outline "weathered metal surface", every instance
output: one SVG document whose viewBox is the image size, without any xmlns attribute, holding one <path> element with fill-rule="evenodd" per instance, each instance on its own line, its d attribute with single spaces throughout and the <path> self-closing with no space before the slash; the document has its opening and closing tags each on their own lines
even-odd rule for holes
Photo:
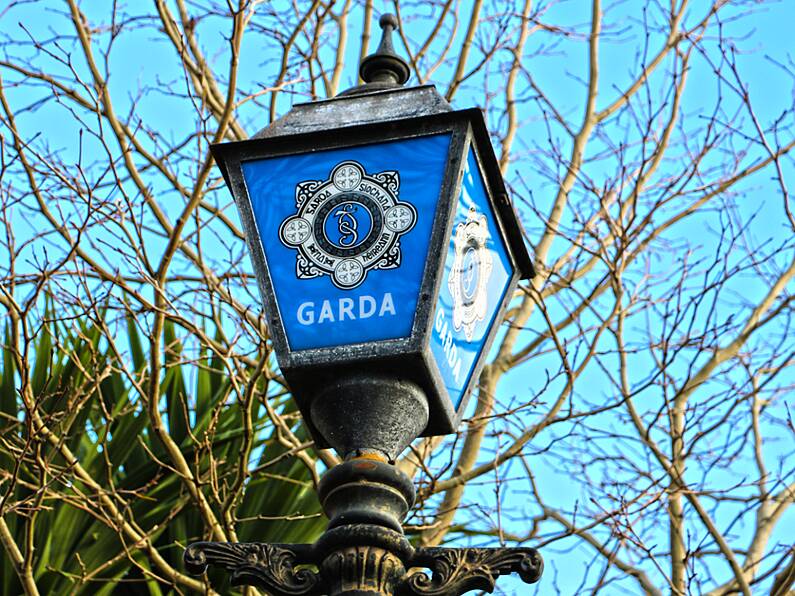
<svg viewBox="0 0 795 596">
<path fill-rule="evenodd" d="M 375 53 L 365 57 L 360 64 L 360 76 L 366 83 L 381 82 L 391 83 L 397 85 L 404 85 L 408 80 L 410 75 L 409 64 L 395 52 L 392 39 L 393 31 L 399 28 L 399 23 L 395 15 L 387 13 L 380 17 L 379 24 L 382 29 L 382 37 L 379 45 Z"/>
<path fill-rule="evenodd" d="M 366 94 L 339 97 L 294 105 L 288 113 L 252 136 L 252 140 L 266 139 L 289 135 L 323 132 L 332 129 L 419 117 L 449 112 L 453 110 L 452 106 L 441 96 L 433 85 L 416 86 L 418 87 L 384 89 Z"/>
<path fill-rule="evenodd" d="M 365 83 L 344 91 L 335 97 L 325 100 L 296 104 L 286 115 L 254 135 L 254 140 L 289 134 L 305 133 L 368 123 L 422 116 L 451 111 L 453 107 L 430 85 L 416 86 L 405 89 L 401 86 L 408 81 L 410 74 L 409 64 L 395 52 L 391 34 L 398 28 L 397 18 L 390 14 L 383 14 L 378 22 L 383 30 L 381 41 L 376 52 L 365 57 L 360 65 L 360 76 Z"/>
<path fill-rule="evenodd" d="M 327 443 L 343 456 L 353 455 L 366 449 L 375 449 L 385 454 L 392 462 L 425 429 L 428 419 L 428 404 L 424 392 L 416 383 L 398 378 L 375 374 L 362 374 L 342 377 L 316 393 L 312 402 L 310 413 L 316 427 Z M 339 421 L 340 417 L 345 417 L 344 422 Z"/>
<path fill-rule="evenodd" d="M 352 459 L 329 470 L 320 481 L 318 488 L 318 496 L 324 511 L 330 520 L 328 528 L 333 529 L 338 527 L 365 524 L 381 526 L 402 535 L 401 523 L 413 503 L 415 494 L 412 482 L 393 465 L 369 459 Z"/>
<path fill-rule="evenodd" d="M 413 548 L 403 533 L 401 523 L 414 500 L 414 490 L 411 480 L 391 464 L 358 457 L 331 469 L 322 479 L 318 491 L 324 511 L 330 520 L 329 527 L 314 545 L 245 543 L 240 544 L 204 542 L 191 544 L 185 552 L 186 569 L 193 574 L 202 574 L 210 564 L 230 571 L 232 584 L 259 586 L 275 596 L 318 596 L 322 594 L 333 596 L 457 596 L 471 590 L 493 591 L 498 576 L 516 572 L 526 584 L 538 581 L 543 570 L 542 556 L 533 548 Z"/>
<path fill-rule="evenodd" d="M 428 252 L 435 255 L 443 252 L 448 220 L 456 185 L 466 138 L 466 123 L 451 114 L 403 121 L 396 127 L 387 122 L 343 131 L 328 131 L 307 136 L 271 139 L 265 147 L 257 143 L 227 144 L 217 146 L 217 159 L 223 165 L 240 210 L 269 321 L 272 339 L 280 365 L 313 436 L 321 448 L 330 446 L 316 429 L 310 413 L 310 406 L 316 393 L 343 376 L 364 370 L 400 377 L 419 385 L 429 400 L 429 423 L 423 434 L 442 434 L 454 431 L 458 421 L 458 414 L 444 395 L 444 386 L 431 375 L 423 353 L 428 324 L 439 265 L 434 258 L 425 261 L 409 338 L 350 344 L 325 348 L 292 350 L 288 343 L 283 314 L 277 306 L 276 291 L 265 257 L 240 163 L 271 155 L 293 155 L 375 142 L 414 138 L 431 135 L 450 135 L 446 166 L 435 214 L 422 213 L 423 218 L 433 217 Z"/>
<path fill-rule="evenodd" d="M 433 313 L 444 276 L 444 259 L 452 232 L 453 215 L 461 190 L 464 162 L 471 147 L 475 147 L 490 202 L 516 270 L 515 278 L 525 277 L 533 272 L 510 203 L 499 198 L 505 196 L 499 169 L 490 147 L 483 117 L 479 110 L 465 110 L 391 122 L 381 122 L 362 126 L 268 139 L 266 143 L 249 141 L 215 146 L 216 158 L 223 168 L 240 210 L 268 317 L 274 347 L 281 367 L 312 433 L 320 448 L 328 445 L 311 420 L 310 407 L 316 393 L 342 376 L 364 370 L 403 378 L 419 385 L 427 397 L 429 409 L 428 425 L 421 434 L 427 436 L 455 432 L 490 344 L 498 330 L 493 325 L 462 393 L 464 397 L 456 407 L 428 347 L 433 329 Z M 311 154 L 315 152 L 441 134 L 450 135 L 447 163 L 431 228 L 431 236 L 409 337 L 326 347 L 294 350 L 289 345 L 282 313 L 277 305 L 274 282 L 268 268 L 241 165 L 245 162 L 268 157 Z M 493 319 L 499 321 L 510 297 L 510 290 Z M 401 285 L 400 269 L 390 279 Z M 419 217 L 427 218 L 430 214 L 423 213 Z"/>
<path fill-rule="evenodd" d="M 472 590 L 481 590 L 491 593 L 494 589 L 497 578 L 502 575 L 516 572 L 525 583 L 536 583 L 543 573 L 543 560 L 537 550 L 530 548 L 451 548 L 435 547 L 416 549 L 412 558 L 406 562 L 406 567 L 423 567 L 433 571 L 430 577 L 425 571 L 414 571 L 402 580 L 397 593 L 401 596 L 417 595 L 436 596 L 456 596 Z"/>
<path fill-rule="evenodd" d="M 395 594 L 395 588 L 405 574 L 405 569 L 400 558 L 388 551 L 381 548 L 370 546 L 353 546 L 335 551 L 325 558 L 321 567 L 323 575 L 327 580 L 328 593 L 335 596 L 374 596 Z"/>
<path fill-rule="evenodd" d="M 187 547 L 184 557 L 188 572 L 201 575 L 210 564 L 231 572 L 232 584 L 259 586 L 274 596 L 410 596 L 415 595 L 456 596 L 474 588 L 491 592 L 499 575 L 516 572 L 528 584 L 539 580 L 544 564 L 535 549 L 413 548 L 402 532 L 402 522 L 414 501 L 414 489 L 409 477 L 379 458 L 394 460 L 416 436 L 455 432 L 474 382 L 497 330 L 495 325 L 477 339 L 480 351 L 471 365 L 468 382 L 459 384 L 452 398 L 431 348 L 434 309 L 445 275 L 445 262 L 467 158 L 475 161 L 483 179 L 482 208 L 493 209 L 490 233 L 498 233 L 506 248 L 500 257 L 509 263 L 510 280 L 499 305 L 489 304 L 495 322 L 500 320 L 510 300 L 510 290 L 517 279 L 533 276 L 533 266 L 523 242 L 518 221 L 508 198 L 481 111 L 474 109 L 454 112 L 432 85 L 401 89 L 409 74 L 407 63 L 394 53 L 390 38 L 397 19 L 385 15 L 380 22 L 385 32 L 378 50 L 361 65 L 364 84 L 330 100 L 300 104 L 248 141 L 212 146 L 213 154 L 238 204 L 264 302 L 273 342 L 279 363 L 318 447 L 332 447 L 349 460 L 325 474 L 317 491 L 330 525 L 314 545 L 198 542 Z M 353 342 L 335 346 L 336 342 L 304 343 L 305 350 L 291 348 L 247 185 L 263 184 L 264 178 L 246 177 L 243 166 L 258 160 L 282 160 L 327 152 L 337 158 L 340 151 L 433 136 L 448 135 L 442 178 L 435 203 L 417 216 L 431 222 L 410 334 L 363 336 Z M 297 210 L 281 220 L 277 233 L 283 244 L 298 250 L 296 277 L 305 280 L 327 275 L 331 291 L 345 291 L 364 285 L 364 270 L 353 280 L 350 270 L 337 270 L 334 258 L 315 263 L 304 234 L 328 234 L 326 220 L 301 207 L 306 197 L 321 203 L 331 197 L 335 208 L 357 203 L 366 208 L 371 199 L 354 194 L 364 188 L 347 185 L 352 175 L 358 183 L 372 173 L 376 192 L 386 193 L 383 221 L 389 210 L 414 208 L 397 195 L 399 170 L 376 169 L 345 158 L 313 177 L 291 182 Z M 402 262 L 397 239 L 386 233 L 391 260 L 375 250 L 372 269 L 393 270 Z M 403 234 L 404 241 L 419 219 L 391 230 Z M 328 249 L 349 260 L 352 254 L 346 244 Z M 334 183 L 337 190 L 321 197 L 312 194 Z M 375 216 L 369 224 L 373 230 L 383 222 Z M 393 273 L 391 279 L 396 285 L 406 281 Z M 465 328 L 467 340 L 475 337 L 472 329 Z M 345 298 L 339 298 L 340 320 Z M 282 227 L 297 222 L 289 231 Z M 288 294 L 302 293 L 293 287 Z M 260 217 L 262 225 L 273 223 Z"/>
<path fill-rule="evenodd" d="M 295 568 L 299 566 L 314 563 L 313 550 L 311 545 L 298 544 L 294 545 L 286 544 L 199 542 L 191 544 L 185 551 L 184 560 L 187 571 L 192 574 L 197 575 L 204 573 L 209 565 L 221 567 L 231 573 L 230 581 L 234 585 L 250 585 L 265 589 L 273 596 L 318 596 L 324 592 L 319 574 L 306 568 Z"/>
<path fill-rule="evenodd" d="M 367 56 L 361 62 L 359 72 L 364 84 L 345 91 L 338 95 L 343 96 L 367 93 L 378 90 L 401 86 L 407 82 L 410 75 L 409 64 L 395 52 L 392 40 L 393 31 L 398 29 L 399 24 L 396 16 L 388 13 L 381 16 L 379 23 L 383 31 L 381 41 L 375 53 Z"/>
</svg>

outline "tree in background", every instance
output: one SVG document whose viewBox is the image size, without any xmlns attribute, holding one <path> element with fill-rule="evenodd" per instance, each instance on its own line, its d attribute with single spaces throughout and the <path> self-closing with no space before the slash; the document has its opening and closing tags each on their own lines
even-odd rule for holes
<svg viewBox="0 0 795 596">
<path fill-rule="evenodd" d="M 538 593 L 788 594 L 795 584 L 793 422 L 793 276 L 795 272 L 795 223 L 788 190 L 793 172 L 795 65 L 786 50 L 792 13 L 784 3 L 672 1 L 610 3 L 453 0 L 377 3 L 371 0 L 103 3 L 14 1 L 0 12 L 0 261 L 3 359 L 0 380 L 0 585 L 4 594 L 191 593 L 221 589 L 223 578 L 193 579 L 181 567 L 182 548 L 192 540 L 312 541 L 325 527 L 313 492 L 319 476 L 337 457 L 312 448 L 276 366 L 236 211 L 207 150 L 212 142 L 244 139 L 298 102 L 326 97 L 354 84 L 357 61 L 369 51 L 377 14 L 393 10 L 402 22 L 399 51 L 410 58 L 415 83 L 434 83 L 455 107 L 482 106 L 503 171 L 534 251 L 539 275 L 518 289 L 459 435 L 419 440 L 399 464 L 420 487 L 406 530 L 416 543 L 527 543 L 542 549 L 548 565 Z"/>
</svg>

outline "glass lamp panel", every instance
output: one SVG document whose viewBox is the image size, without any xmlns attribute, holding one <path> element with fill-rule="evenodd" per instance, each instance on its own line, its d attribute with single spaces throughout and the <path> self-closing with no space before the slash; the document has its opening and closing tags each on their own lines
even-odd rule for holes
<svg viewBox="0 0 795 596">
<path fill-rule="evenodd" d="M 439 194 L 448 156 L 450 134 L 437 134 L 423 137 L 247 161 L 241 166 L 290 349 L 294 351 L 410 337 Z"/>
<path fill-rule="evenodd" d="M 435 307 L 430 345 L 431 351 L 454 408 L 458 410 L 474 369 L 503 300 L 513 273 L 513 268 L 491 206 L 473 149 L 470 147 L 466 162 L 461 191 L 455 211 L 451 237 L 448 246 L 438 299 Z"/>
</svg>

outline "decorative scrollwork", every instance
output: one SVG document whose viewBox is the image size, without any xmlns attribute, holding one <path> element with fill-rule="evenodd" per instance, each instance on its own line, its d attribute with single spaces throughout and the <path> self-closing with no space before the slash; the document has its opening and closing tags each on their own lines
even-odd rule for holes
<svg viewBox="0 0 795 596">
<path fill-rule="evenodd" d="M 385 186 L 388 190 L 397 195 L 399 188 L 400 181 L 398 172 L 390 170 L 373 174 L 372 177 Z"/>
<path fill-rule="evenodd" d="M 418 548 L 407 567 L 425 567 L 432 571 L 431 578 L 424 571 L 415 571 L 404 578 L 398 593 L 402 595 L 457 596 L 471 590 L 479 589 L 491 593 L 494 588 L 497 576 L 517 572 L 525 583 L 534 583 L 540 579 L 543 569 L 543 560 L 537 550 L 530 548 Z"/>
<path fill-rule="evenodd" d="M 307 180 L 309 181 L 300 182 L 296 187 L 295 199 L 296 207 L 300 208 L 303 203 L 312 196 L 314 192 L 323 182 L 322 180 Z"/>
<path fill-rule="evenodd" d="M 280 545 L 255 543 L 197 542 L 192 544 L 185 550 L 184 561 L 188 572 L 195 575 L 203 574 L 209 565 L 220 566 L 231 573 L 231 584 L 236 585 L 253 585 L 264 589 L 274 596 L 317 596 L 321 594 L 319 573 L 307 568 L 296 569 L 297 565 L 314 563 L 311 545 Z"/>
<path fill-rule="evenodd" d="M 296 261 L 296 273 L 299 278 L 303 279 L 317 277 L 323 273 L 312 263 L 301 255 L 298 255 Z"/>
<path fill-rule="evenodd" d="M 399 243 L 398 243 L 388 251 L 384 256 L 382 260 L 376 267 L 378 269 L 391 269 L 400 266 L 401 262 L 401 252 Z"/>
</svg>

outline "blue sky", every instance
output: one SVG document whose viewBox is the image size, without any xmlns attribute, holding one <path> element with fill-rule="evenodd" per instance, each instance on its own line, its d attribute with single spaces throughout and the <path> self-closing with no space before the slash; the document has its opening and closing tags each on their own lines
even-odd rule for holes
<svg viewBox="0 0 795 596">
<path fill-rule="evenodd" d="M 792 27 L 795 8 L 783 2 L 738 2 L 722 11 L 722 27 L 710 29 L 703 54 L 693 54 L 682 104 L 682 126 L 694 144 L 703 135 L 707 119 L 715 112 L 719 121 L 740 131 L 734 149 L 748 165 L 765 155 L 759 144 L 742 138 L 753 133 L 753 121 L 730 79 L 718 84 L 712 68 L 721 61 L 719 33 L 728 56 L 733 57 L 761 125 L 768 128 L 794 103 Z M 748 224 L 746 235 L 762 253 L 781 245 L 785 248 L 771 260 L 781 266 L 792 258 L 791 231 L 785 220 L 780 190 L 769 169 L 742 182 L 718 202 L 719 208 L 676 225 L 666 237 L 647 266 L 661 283 L 673 284 L 685 256 L 680 250 L 687 245 L 691 262 L 708 258 L 721 243 L 720 233 L 729 213 Z M 120 37 L 113 49 L 110 84 L 119 114 L 129 111 L 168 137 L 179 140 L 195 132 L 195 113 L 170 91 L 187 89 L 184 73 L 175 67 L 173 49 L 158 39 L 151 29 Z M 590 4 L 579 0 L 549 3 L 542 21 L 573 30 L 566 38 L 539 31 L 530 38 L 526 51 L 529 74 L 570 123 L 579 124 L 584 106 Z M 505 174 L 523 218 L 531 249 L 543 228 L 530 206 L 546 212 L 554 196 L 563 166 L 548 159 L 550 142 L 567 157 L 571 141 L 561 126 L 546 126 L 525 76 L 517 88 L 521 125 L 514 150 L 522 159 Z M 660 7 L 629 0 L 605 5 L 604 39 L 601 46 L 599 110 L 617 97 L 636 74 L 646 55 L 654 54 L 664 40 L 660 33 L 644 36 L 644 23 L 659 23 L 663 17 Z M 572 474 L 572 462 L 563 450 L 582 437 L 568 427 L 551 430 L 525 450 L 546 499 L 571 511 L 588 505 L 589 494 Z M 78 123 L 65 105 L 50 102 L 18 119 L 29 135 L 39 134 L 68 162 L 101 163 L 105 156 L 98 139 L 79 132 L 81 128 L 96 130 L 94 122 Z M 523 404 L 531 394 L 548 401 L 561 387 L 559 358 L 547 352 L 507 375 L 500 385 L 502 403 Z M 38 40 L 64 28 L 58 4 L 40 3 L 16 7 L 0 17 L 0 33 L 5 41 L 27 38 L 19 22 Z M 595 553 L 576 539 L 567 539 L 547 548 L 547 571 L 538 593 L 548 593 L 553 584 L 564 594 L 578 591 L 580 575 L 567 572 L 572 566 L 585 565 Z M 599 187 L 615 184 L 620 165 L 608 154 L 611 144 L 634 138 L 637 122 L 623 114 L 604 137 L 592 140 L 587 155 L 605 155 L 588 163 L 583 171 Z M 538 513 L 527 502 L 527 480 L 518 460 L 500 471 L 501 478 L 517 478 L 502 488 L 506 529 L 519 533 L 526 529 L 526 518 Z M 262 47 L 253 35 L 243 46 L 239 89 L 255 90 L 271 82 L 277 57 L 274 47 Z M 727 318 L 767 291 L 759 275 L 738 276 L 722 293 L 718 317 Z M 578 404 L 614 399 L 615 390 L 596 366 L 584 374 L 574 391 Z M 206 52 L 215 67 L 222 69 L 226 58 L 220 18 L 209 18 L 200 24 Z M 456 108 L 496 106 L 496 100 L 484 95 L 485 77 L 480 74 L 465 84 L 453 103 Z M 406 34 L 415 49 L 425 37 L 429 22 L 420 6 L 403 8 Z M 250 101 L 238 110 L 249 134 L 268 124 L 267 101 Z M 19 106 L 47 97 L 50 91 L 7 88 L 18 78 L 3 72 L 9 98 Z M 651 79 L 648 98 L 651 104 L 670 93 L 670 79 L 666 75 L 674 65 L 670 60 Z M 359 49 L 357 31 L 352 31 L 341 88 L 355 85 Z M 772 460 L 791 449 L 791 437 L 783 427 L 773 433 L 766 448 Z M 493 477 L 485 477 L 483 489 L 473 488 L 466 503 L 494 506 Z M 31 47 L 22 52 L 34 57 L 34 62 L 69 77 L 68 67 Z M 236 220 L 229 196 L 216 177 L 210 198 Z M 307 94 L 280 93 L 277 113 L 283 115 L 293 101 L 305 101 Z M 667 168 L 674 172 L 688 159 L 684 143 L 672 152 Z M 175 192 L 164 193 L 160 200 L 167 212 L 176 213 L 182 204 Z M 41 224 L 35 218 L 19 217 L 20 235 L 33 234 Z M 582 185 L 573 191 L 572 204 L 586 207 L 592 198 Z M 499 588 L 504 593 L 526 593 L 515 579 L 501 578 Z M 592 469 L 598 481 L 612 482 L 610 465 L 595 463 Z M 709 159 L 705 164 L 720 170 L 735 157 L 725 152 Z M 693 23 L 709 4 L 694 1 L 684 22 Z M 105 5 L 84 2 L 87 14 L 105 21 Z M 442 92 L 453 68 L 447 63 L 434 74 Z M 550 317 L 555 321 L 566 315 L 567 303 L 550 302 Z M 530 320 L 526 340 L 546 326 L 537 312 Z M 606 594 L 631 594 L 637 585 L 630 582 L 613 585 Z M 726 565 L 718 561 L 706 564 L 719 580 L 728 578 Z M 609 411 L 593 423 L 605 431 L 616 428 Z M 228 245 L 205 237 L 206 249 L 224 255 Z M 711 482 L 733 483 L 734 469 L 711 475 Z M 717 520 L 727 526 L 735 511 L 730 506 L 715 512 Z M 496 450 L 507 445 L 506 435 L 494 435 L 487 448 Z M 778 526 L 782 537 L 794 529 L 793 513 Z M 496 111 L 489 113 L 489 124 L 496 133 L 504 126 Z M 182 165 L 178 175 L 188 186 L 196 171 Z M 643 269 L 632 270 L 630 283 L 644 286 Z M 638 369 L 654 368 L 649 356 L 636 356 Z M 42 245 L 29 247 L 28 259 L 41 258 Z M 152 238 L 147 245 L 154 255 L 162 248 L 162 241 Z M 748 256 L 741 251 L 727 256 L 728 262 L 739 263 Z M 784 387 L 795 382 L 791 371 L 777 380 Z M 789 157 L 782 162 L 788 177 L 793 175 L 793 161 Z M 558 240 L 551 252 L 552 259 L 568 246 Z M 280 11 L 288 4 L 273 2 L 261 9 Z M 141 89 L 153 90 L 133 106 L 132 100 Z M 703 529 L 694 525 L 693 542 L 703 539 Z M 472 516 L 485 526 L 490 520 L 477 510 Z M 667 549 L 665 533 L 660 531 L 658 551 Z M 563 223 L 575 226 L 573 211 L 566 212 Z M 465 0 L 458 11 L 465 16 L 473 3 Z M 361 12 L 357 7 L 349 22 L 361 23 Z M 487 4 L 486 15 L 499 13 L 497 4 Z M 743 522 L 734 531 L 747 534 L 751 526 Z M 333 41 L 323 47 L 331 64 Z M 76 71 L 85 78 L 85 65 L 75 61 Z M 628 337 L 643 340 L 643 329 L 638 329 Z M 588 313 L 581 318 L 584 325 L 597 320 Z M 542 395 L 547 375 L 555 379 Z M 791 112 L 785 129 L 792 139 Z M 639 100 L 636 110 L 642 116 L 645 102 Z M 500 52 L 494 62 L 505 63 L 506 55 Z M 631 149 L 626 155 L 636 159 L 639 149 Z M 118 191 L 102 189 L 110 199 Z M 605 437 L 605 453 L 614 448 Z M 147 10 L 131 4 L 127 11 Z M 18 52 L 4 43 L 4 52 Z M 787 142 L 786 135 L 770 142 Z M 376 6 L 391 9 L 391 2 Z"/>
</svg>

